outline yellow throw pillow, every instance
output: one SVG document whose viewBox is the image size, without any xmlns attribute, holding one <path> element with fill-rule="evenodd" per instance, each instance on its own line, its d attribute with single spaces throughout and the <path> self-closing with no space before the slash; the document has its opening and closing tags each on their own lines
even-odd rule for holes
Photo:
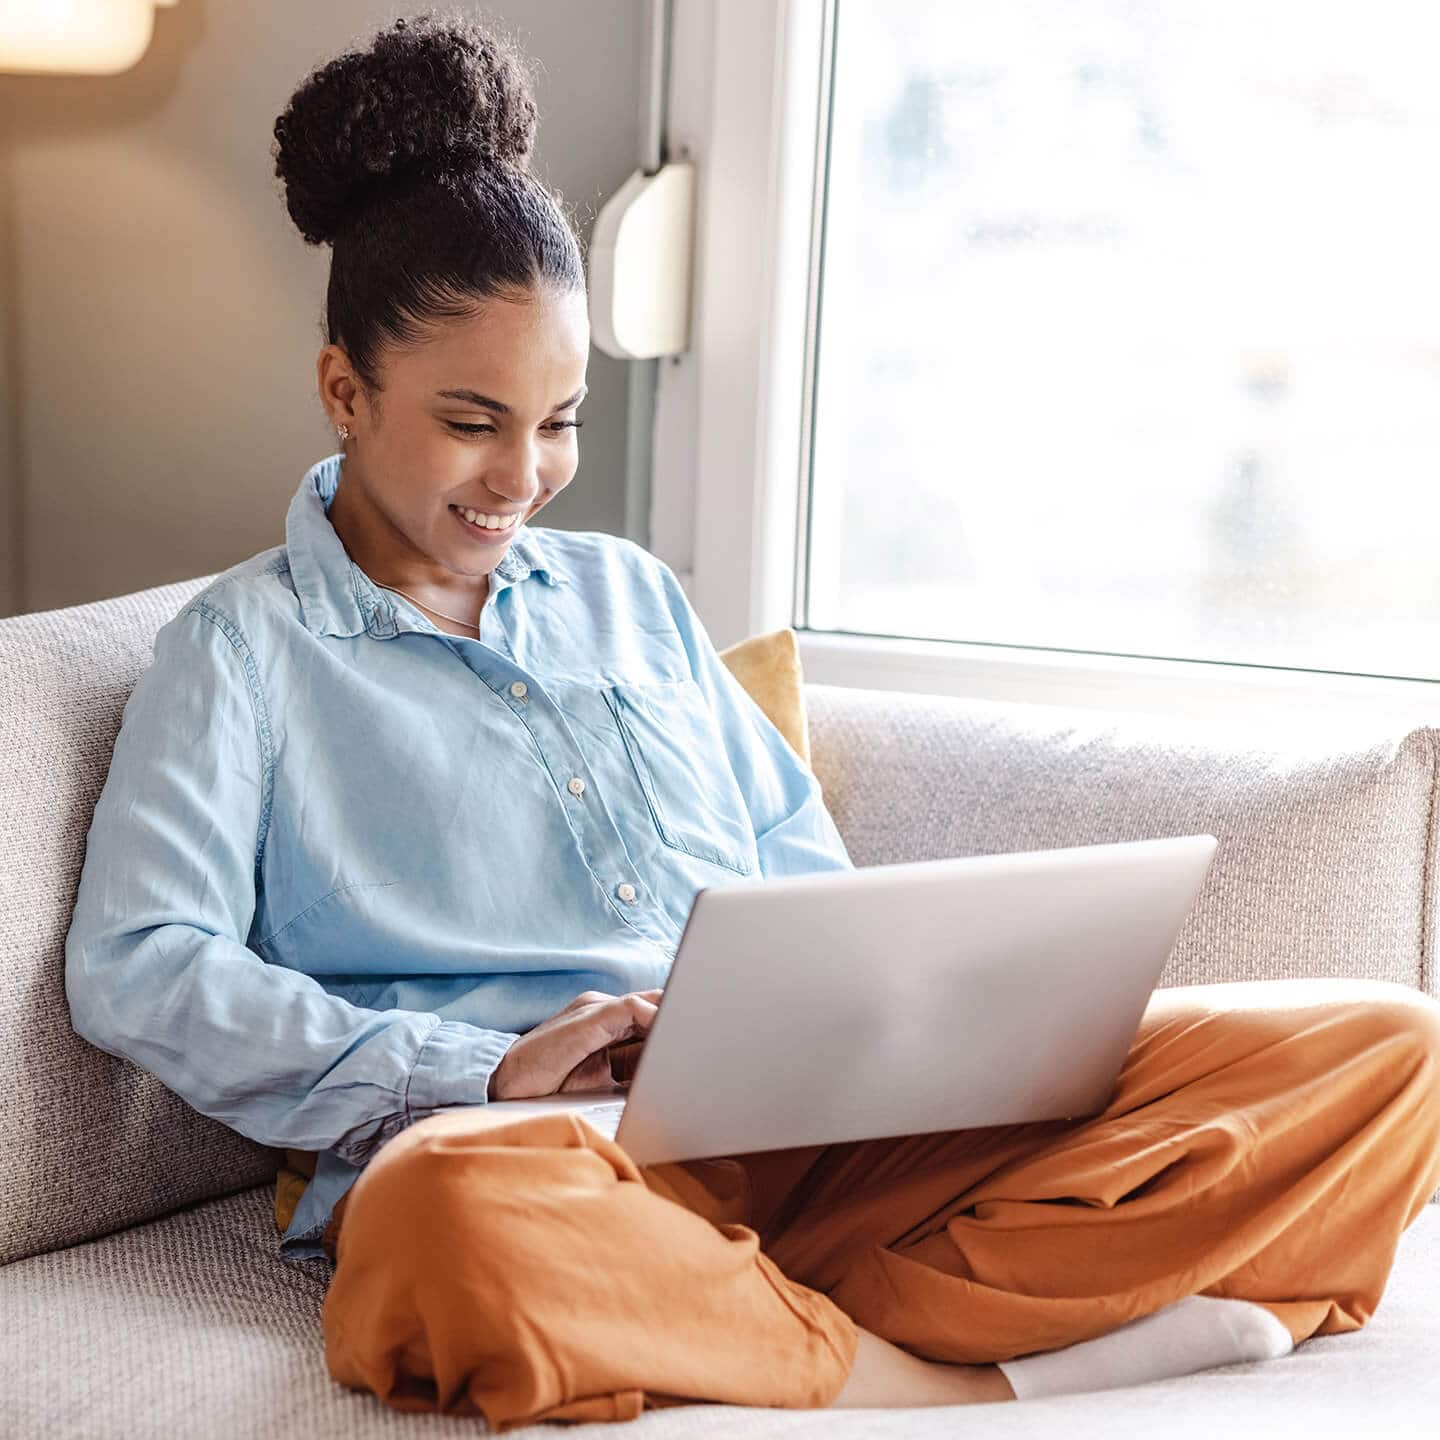
<svg viewBox="0 0 1440 1440">
<path fill-rule="evenodd" d="M 804 762 L 810 764 L 808 718 L 804 699 L 803 678 L 795 633 L 788 627 L 747 638 L 718 652 L 720 657 Z"/>
<path fill-rule="evenodd" d="M 274 1202 L 274 1216 L 277 1229 L 282 1233 L 288 1229 L 297 1206 L 315 1172 L 317 1153 L 286 1148 L 286 1161 L 277 1169 Z"/>
<path fill-rule="evenodd" d="M 810 761 L 808 717 L 804 702 L 803 679 L 794 629 L 787 628 L 749 637 L 718 652 L 726 665 L 807 765 Z M 282 1233 L 288 1229 L 300 1199 L 314 1173 L 316 1153 L 286 1149 L 286 1163 L 277 1170 L 274 1212 L 277 1229 Z"/>
</svg>

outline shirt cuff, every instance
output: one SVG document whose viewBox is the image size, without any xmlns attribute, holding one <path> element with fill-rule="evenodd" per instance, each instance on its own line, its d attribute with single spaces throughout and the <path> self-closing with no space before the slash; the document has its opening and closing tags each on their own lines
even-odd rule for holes
<svg viewBox="0 0 1440 1440">
<path fill-rule="evenodd" d="M 519 1034 L 489 1030 L 460 1021 L 441 1021 L 423 1043 L 411 1073 L 406 1096 L 406 1107 L 413 1120 L 443 1107 L 487 1103 L 490 1078 L 509 1049 L 519 1038 Z"/>
</svg>

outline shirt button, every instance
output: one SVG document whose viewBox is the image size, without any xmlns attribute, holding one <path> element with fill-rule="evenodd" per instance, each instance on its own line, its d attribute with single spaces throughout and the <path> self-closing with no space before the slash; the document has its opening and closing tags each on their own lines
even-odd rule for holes
<svg viewBox="0 0 1440 1440">
<path fill-rule="evenodd" d="M 567 787 L 572 794 L 579 796 L 585 791 L 585 783 L 583 779 L 579 777 L 573 777 L 567 783 Z"/>
<path fill-rule="evenodd" d="M 635 887 L 628 883 L 621 883 L 617 888 L 617 895 L 623 900 L 629 903 L 634 903 L 636 896 Z"/>
<path fill-rule="evenodd" d="M 528 688 L 525 682 L 517 680 L 510 685 L 510 693 L 517 698 L 521 698 L 525 696 Z"/>
</svg>

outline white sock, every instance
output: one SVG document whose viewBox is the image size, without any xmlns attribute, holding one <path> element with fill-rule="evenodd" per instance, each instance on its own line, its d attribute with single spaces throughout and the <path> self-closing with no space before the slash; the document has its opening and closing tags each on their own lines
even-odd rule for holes
<svg viewBox="0 0 1440 1440">
<path fill-rule="evenodd" d="M 1273 1313 L 1258 1304 L 1238 1299 L 1193 1295 L 1092 1339 L 1055 1350 L 1040 1352 L 997 1363 L 1019 1399 L 1102 1390 L 1139 1384 L 1229 1364 L 1280 1358 L 1295 1347 L 1288 1329 Z"/>
</svg>

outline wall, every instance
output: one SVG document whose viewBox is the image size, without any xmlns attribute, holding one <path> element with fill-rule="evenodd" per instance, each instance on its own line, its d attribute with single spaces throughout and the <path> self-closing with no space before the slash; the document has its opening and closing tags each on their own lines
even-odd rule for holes
<svg viewBox="0 0 1440 1440">
<path fill-rule="evenodd" d="M 363 0 L 182 0 L 157 12 L 155 41 L 135 69 L 117 77 L 0 77 L 0 615 L 70 605 L 218 570 L 283 540 L 284 511 L 307 465 L 336 448 L 314 390 L 329 249 L 306 246 L 288 218 L 270 154 L 273 121 L 309 67 L 367 40 L 380 26 L 423 5 Z M 645 0 L 500 0 L 486 7 L 539 63 L 537 170 L 576 212 L 586 239 L 599 207 L 639 162 Z M 546 512 L 548 525 L 624 533 L 628 365 L 592 349 L 580 473 Z"/>
</svg>

